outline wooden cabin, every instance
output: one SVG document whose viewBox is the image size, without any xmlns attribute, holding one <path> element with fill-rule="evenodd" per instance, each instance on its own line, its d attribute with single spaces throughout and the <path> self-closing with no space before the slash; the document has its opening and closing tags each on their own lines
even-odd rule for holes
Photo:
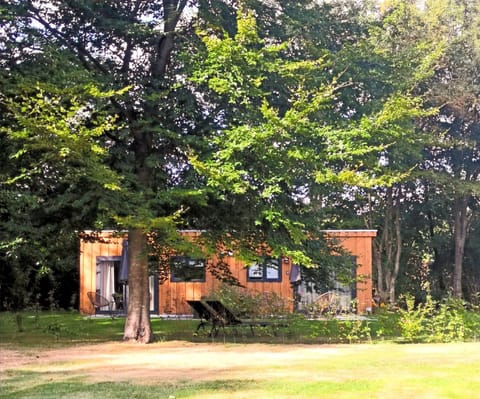
<svg viewBox="0 0 480 399">
<path fill-rule="evenodd" d="M 125 254 L 128 246 L 128 237 L 116 234 L 112 231 L 103 231 L 96 240 L 81 239 L 79 267 L 80 277 L 80 312 L 84 314 L 94 314 L 96 310 L 105 311 L 109 311 L 108 307 L 95 309 L 88 296 L 89 292 L 97 293 L 111 301 L 112 310 L 126 309 L 128 298 L 128 267 Z M 154 273 L 150 277 L 150 289 L 151 295 L 150 312 L 162 315 L 188 315 L 192 313 L 186 301 L 200 299 L 212 292 L 222 284 L 209 270 L 208 264 L 218 262 L 216 258 L 204 260 L 191 258 L 187 256 L 172 256 L 170 262 L 170 276 L 160 284 Z M 266 259 L 262 264 L 248 265 L 227 253 L 221 259 L 227 264 L 231 272 L 243 286 L 250 290 L 262 293 L 274 293 L 289 301 L 293 311 L 294 293 L 292 280 L 295 267 L 288 258 Z M 352 290 L 356 303 L 357 313 L 362 314 L 371 312 L 372 300 L 372 241 L 376 234 L 375 230 L 325 230 L 326 237 L 334 238 L 353 256 L 356 262 L 357 281 Z M 193 235 L 200 234 L 199 232 L 185 232 L 184 234 Z"/>
</svg>

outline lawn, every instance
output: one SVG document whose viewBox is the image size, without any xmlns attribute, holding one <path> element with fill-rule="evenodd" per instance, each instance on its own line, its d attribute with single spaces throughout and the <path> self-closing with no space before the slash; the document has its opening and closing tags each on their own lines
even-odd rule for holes
<svg viewBox="0 0 480 399">
<path fill-rule="evenodd" d="M 377 398 L 480 398 L 480 343 L 418 344 L 401 344 L 390 341 L 368 340 L 359 344 L 319 343 L 328 341 L 329 337 L 318 339 L 328 322 L 296 323 L 293 329 L 276 336 L 263 332 L 254 337 L 244 334 L 220 336 L 213 340 L 207 337 L 192 337 L 196 322 L 191 320 L 169 320 L 153 319 L 152 324 L 158 341 L 150 346 L 120 343 L 124 319 L 85 318 L 75 313 L 23 313 L 19 321 L 15 314 L 1 313 L 0 318 L 0 364 L 1 378 L 0 397 L 5 398 L 205 398 Z"/>
<path fill-rule="evenodd" d="M 283 345 L 254 344 L 192 343 L 184 341 L 171 341 L 142 346 L 133 344 L 115 343 L 75 346 L 69 348 L 15 352 L 2 348 L 2 398 L 162 398 L 310 398 L 393 398 L 480 398 L 480 343 L 456 344 L 396 344 L 392 343 L 370 344 Z"/>
</svg>

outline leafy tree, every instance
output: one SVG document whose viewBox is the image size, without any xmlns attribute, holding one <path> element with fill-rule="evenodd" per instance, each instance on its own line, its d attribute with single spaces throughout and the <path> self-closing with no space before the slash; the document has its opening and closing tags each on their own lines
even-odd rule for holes
<svg viewBox="0 0 480 399">
<path fill-rule="evenodd" d="M 234 38 L 221 31 L 216 37 L 210 33 L 203 37 L 210 55 L 199 75 L 208 82 L 210 88 L 241 108 L 245 119 L 239 117 L 224 129 L 217 142 L 218 149 L 210 160 L 197 166 L 210 178 L 210 184 L 226 192 L 232 187 L 242 194 L 255 199 L 255 203 L 247 206 L 251 213 L 257 212 L 253 225 L 265 227 L 259 231 L 267 232 L 269 223 L 273 225 L 272 236 L 262 237 L 281 253 L 288 254 L 298 261 L 307 264 L 311 263 L 302 249 L 308 234 L 319 235 L 324 215 L 318 205 L 324 198 L 315 198 L 316 193 L 327 185 L 339 187 L 389 185 L 400 179 L 410 166 L 401 163 L 402 156 L 415 150 L 420 155 L 421 144 L 414 136 L 413 117 L 423 115 L 421 102 L 402 93 L 405 87 L 403 81 L 394 79 L 387 97 L 374 93 L 381 98 L 376 103 L 375 113 L 366 113 L 358 106 L 358 114 L 351 118 L 342 117 L 329 124 L 335 111 L 336 96 L 341 97 L 342 85 L 326 74 L 317 73 L 324 65 L 319 61 L 287 61 L 283 55 L 284 48 L 274 45 L 268 46 L 255 34 L 252 17 L 247 13 L 242 22 L 248 27 L 239 30 Z M 274 109 L 275 98 L 270 92 L 259 90 L 260 86 L 255 79 L 263 68 L 265 82 L 272 73 L 281 77 L 275 81 L 284 83 L 277 90 L 296 100 L 280 109 Z M 396 169 L 381 171 L 377 164 L 379 152 L 389 147 L 392 163 L 398 162 Z M 420 81 L 422 71 L 427 69 L 424 55 L 408 54 L 410 62 L 415 62 L 419 71 L 404 67 L 404 72 L 418 73 L 414 83 Z M 382 62 L 386 65 L 406 56 L 395 58 L 389 53 Z M 265 61 L 273 53 L 277 62 L 263 64 L 257 60 Z M 263 52 L 262 58 L 248 49 L 260 47 Z M 395 147 L 395 140 L 403 140 L 402 146 Z M 249 75 L 251 65 L 255 65 L 255 74 Z M 379 30 L 370 40 L 375 41 L 380 35 Z M 431 66 L 435 57 L 427 54 Z M 309 79 L 316 79 L 317 84 L 309 85 Z M 385 52 L 385 48 L 377 45 L 376 50 Z M 296 211 L 286 215 L 286 209 Z M 298 259 L 294 245 L 298 244 Z M 384 74 L 382 78 L 387 79 L 392 75 Z M 393 23 L 387 20 L 387 27 Z M 218 66 L 217 59 L 223 60 Z M 236 69 L 244 72 L 241 76 Z M 287 239 L 283 243 L 278 238 Z"/>
<path fill-rule="evenodd" d="M 125 340 L 152 341 L 148 310 L 142 305 L 148 301 L 147 239 L 143 231 L 153 228 L 155 224 L 171 224 L 171 207 L 156 208 L 157 195 L 175 186 L 176 170 L 182 171 L 185 157 L 179 143 L 195 135 L 182 129 L 182 124 L 189 122 L 173 112 L 176 106 L 185 96 L 181 87 L 172 88 L 175 76 L 174 68 L 167 75 L 167 66 L 170 60 L 177 25 L 182 24 L 180 17 L 186 5 L 187 1 L 165 1 L 161 3 L 129 2 L 22 2 L 8 3 L 9 8 L 17 21 L 22 20 L 20 35 L 13 35 L 11 43 L 17 43 L 13 50 L 19 47 L 28 48 L 23 55 L 44 50 L 49 46 L 69 54 L 72 66 L 88 75 L 93 87 L 99 87 L 107 93 L 113 89 L 104 105 L 99 108 L 93 107 L 88 113 L 93 115 L 103 108 L 111 116 L 116 115 L 123 127 L 110 132 L 104 131 L 96 143 L 101 149 L 108 149 L 108 165 L 124 175 L 118 186 L 121 190 L 111 196 L 112 200 L 103 204 L 103 210 L 110 210 L 110 215 L 103 221 L 110 224 L 114 215 L 130 217 L 118 219 L 122 225 L 129 228 L 131 262 L 129 310 L 125 330 Z M 60 122 L 65 124 L 65 115 L 58 115 Z M 128 204 L 122 211 L 119 206 L 122 202 Z M 77 132 L 71 131 L 73 137 L 68 138 L 75 140 Z M 81 190 L 81 185 L 74 184 L 75 189 Z M 123 94 L 117 90 L 128 88 Z M 107 182 L 101 178 L 101 187 Z M 102 227 L 100 216 L 98 227 Z"/>
<path fill-rule="evenodd" d="M 387 171 L 387 176 L 392 176 L 396 170 L 396 178 L 387 178 L 386 183 L 373 188 L 367 195 L 369 199 L 366 209 L 373 211 L 367 220 L 370 227 L 380 225 L 379 234 L 374 246 L 374 259 L 377 281 L 377 289 L 380 296 L 393 304 L 396 300 L 396 287 L 402 264 L 407 265 L 420 239 L 414 228 L 408 225 L 413 209 L 421 200 L 418 194 L 418 176 L 415 169 L 422 163 L 422 150 L 427 136 L 423 134 L 415 123 L 418 118 L 436 114 L 435 108 L 429 109 L 419 103 L 418 113 L 411 119 L 404 119 L 398 130 L 390 137 L 397 137 L 379 155 L 377 159 L 380 175 Z M 443 40 L 431 35 L 432 27 L 429 23 L 430 9 L 420 10 L 413 2 L 393 1 L 383 5 L 382 24 L 373 32 L 372 39 L 376 46 L 375 71 L 379 81 L 383 83 L 379 86 L 367 85 L 374 90 L 368 92 L 363 96 L 374 98 L 386 90 L 404 90 L 417 93 L 421 92 L 427 80 L 431 76 L 444 48 Z M 387 61 L 379 62 L 384 56 Z"/>
</svg>

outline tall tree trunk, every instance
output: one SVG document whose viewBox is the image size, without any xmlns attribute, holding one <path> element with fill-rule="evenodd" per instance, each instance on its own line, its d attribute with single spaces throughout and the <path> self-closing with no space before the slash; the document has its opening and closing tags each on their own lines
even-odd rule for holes
<svg viewBox="0 0 480 399">
<path fill-rule="evenodd" d="M 462 287 L 462 283 L 463 261 L 465 244 L 469 227 L 469 215 L 467 201 L 468 203 L 468 198 L 466 195 L 459 197 L 455 200 L 454 233 L 455 253 L 454 258 L 453 281 L 453 295 L 457 298 L 461 298 L 463 293 Z"/>
<path fill-rule="evenodd" d="M 385 284 L 386 290 L 385 294 L 388 298 L 389 303 L 393 303 L 390 296 L 392 282 L 393 264 L 394 250 L 393 249 L 394 235 L 392 231 L 393 217 L 393 188 L 389 186 L 386 190 L 386 203 L 384 225 L 384 247 L 385 255 L 384 262 L 382 262 L 382 267 L 384 268 Z"/>
<path fill-rule="evenodd" d="M 395 257 L 394 261 L 393 270 L 390 277 L 389 288 L 389 302 L 393 304 L 396 302 L 396 283 L 400 268 L 400 264 L 402 245 L 401 227 L 400 220 L 400 209 L 399 198 L 395 207 L 394 229 L 395 235 Z M 392 241 L 392 246 L 394 245 Z"/>
<path fill-rule="evenodd" d="M 150 297 L 148 275 L 148 247 L 146 237 L 144 233 L 141 229 L 136 228 L 129 231 L 129 293 L 128 310 L 123 337 L 124 341 L 134 341 L 142 343 L 149 343 L 153 341 L 153 334 L 150 321 L 150 310 L 149 312 Z"/>
<path fill-rule="evenodd" d="M 148 343 L 153 341 L 153 335 L 151 327 L 149 310 L 150 304 L 148 261 L 149 246 L 145 233 L 142 229 L 134 227 L 129 232 L 129 253 L 130 259 L 129 288 L 129 301 L 127 317 L 124 330 L 124 340 L 128 341 L 132 340 L 142 343 Z M 164 24 L 164 32 L 160 34 L 155 45 L 155 55 L 150 68 L 150 90 L 155 93 L 164 83 L 164 79 L 174 45 L 174 32 L 188 0 L 163 0 Z M 135 155 L 135 161 L 138 189 L 142 192 L 148 192 L 154 185 L 154 172 L 151 167 L 149 159 L 154 152 L 159 150 L 154 148 L 154 133 L 145 128 L 145 124 L 138 123 L 136 114 L 132 109 L 130 125 L 130 134 L 135 139 L 132 147 Z M 155 103 L 150 103 L 146 101 L 142 118 L 145 121 L 155 120 L 158 109 Z"/>
<path fill-rule="evenodd" d="M 382 261 L 382 240 L 378 239 L 374 244 L 373 255 L 373 260 L 375 268 L 377 275 L 377 291 L 376 293 L 379 297 L 382 302 L 385 298 L 385 294 L 384 281 Z"/>
<path fill-rule="evenodd" d="M 396 301 L 396 284 L 400 268 L 400 263 L 402 247 L 402 241 L 400 215 L 400 203 L 401 187 L 387 187 L 385 195 L 385 211 L 382 234 L 376 243 L 374 249 L 374 261 L 377 273 L 377 284 L 378 294 L 382 301 L 387 301 L 393 305 Z"/>
</svg>

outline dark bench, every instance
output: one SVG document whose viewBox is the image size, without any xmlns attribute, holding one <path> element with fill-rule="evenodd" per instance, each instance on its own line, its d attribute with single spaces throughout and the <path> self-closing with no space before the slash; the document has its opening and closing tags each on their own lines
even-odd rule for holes
<svg viewBox="0 0 480 399">
<path fill-rule="evenodd" d="M 217 326 L 221 321 L 219 316 L 203 302 L 198 300 L 187 300 L 187 302 L 197 315 L 200 319 L 200 323 L 198 324 L 196 329 L 195 334 L 198 334 L 199 330 L 205 328 L 208 324 L 212 323 L 212 328 L 210 332 L 211 336 L 215 330 L 216 333 Z"/>
<path fill-rule="evenodd" d="M 206 300 L 187 300 L 187 302 L 198 315 L 200 318 L 200 322 L 196 330 L 196 334 L 202 328 L 209 324 L 212 326 L 209 335 L 212 336 L 216 336 L 220 328 L 224 329 L 227 327 L 246 326 L 250 328 L 252 335 L 254 335 L 254 327 L 271 327 L 274 333 L 276 333 L 276 329 L 289 326 L 286 320 L 270 318 L 272 319 L 247 319 L 238 317 L 227 307 L 219 300 L 204 299 Z"/>
</svg>

